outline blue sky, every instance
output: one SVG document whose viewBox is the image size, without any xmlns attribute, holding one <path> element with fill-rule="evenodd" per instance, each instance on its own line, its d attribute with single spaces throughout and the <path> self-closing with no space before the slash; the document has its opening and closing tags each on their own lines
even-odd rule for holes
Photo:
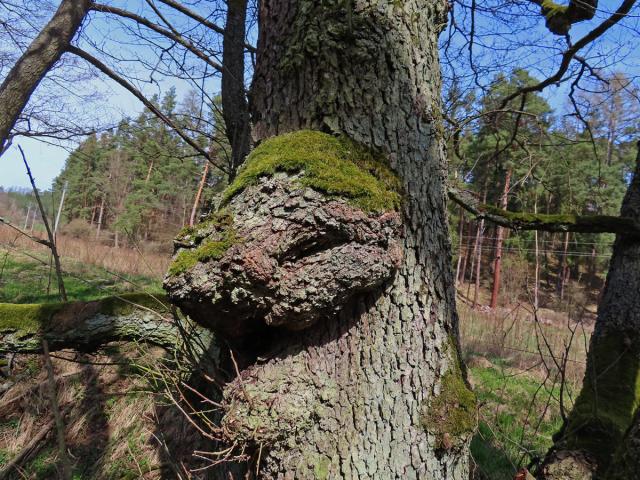
<svg viewBox="0 0 640 480">
<path fill-rule="evenodd" d="M 100 117 L 100 108 L 109 113 L 103 117 L 113 122 L 126 116 L 135 116 L 143 107 L 132 95 L 112 82 L 100 77 L 77 84 L 77 90 L 90 94 L 93 90 L 103 96 L 102 106 L 80 104 L 77 108 L 85 112 L 93 113 L 93 107 L 97 110 L 96 116 Z M 18 138 L 13 142 L 22 146 L 28 158 L 39 188 L 47 189 L 63 167 L 70 150 L 75 146 L 71 143 L 65 145 L 66 149 L 34 138 Z M 556 49 L 531 48 L 529 42 L 536 46 L 537 38 L 548 34 L 537 12 L 533 11 L 529 19 L 533 28 L 516 33 L 515 41 L 522 40 L 523 49 L 527 47 L 525 61 L 531 69 L 531 73 L 540 78 L 557 63 Z M 632 28 L 622 27 L 608 33 L 610 40 L 602 47 L 595 46 L 592 53 L 598 56 L 598 48 L 609 49 L 613 43 L 622 46 L 617 53 L 609 57 L 603 56 L 601 62 L 615 63 L 616 68 L 630 75 L 638 75 L 638 56 L 629 54 L 637 44 L 636 32 Z M 0 187 L 30 187 L 18 150 L 15 145 L 5 153 L 0 161 Z M 127 32 L 125 28 L 113 26 L 98 15 L 92 18 L 84 33 L 91 38 L 102 36 L 125 39 Z M 143 82 L 136 85 L 147 95 L 164 92 L 171 86 L 175 86 L 180 100 L 190 88 L 186 83 L 169 79 L 162 79 L 154 85 Z M 567 104 L 567 84 L 560 88 L 550 87 L 543 94 L 554 108 L 561 109 Z M 487 52 L 505 45 L 501 35 L 490 35 L 482 38 Z M 620 4 L 610 0 L 600 0 L 599 22 Z M 477 30 L 496 28 L 495 18 L 489 15 L 477 19 Z M 594 27 L 595 21 L 577 25 L 571 31 L 575 39 Z M 111 2 L 135 11 L 142 5 L 141 0 L 115 0 Z M 150 47 L 140 47 L 133 42 L 122 48 L 130 47 L 145 55 L 144 49 Z M 510 25 L 508 16 L 500 28 L 510 30 Z M 217 91 L 218 84 L 215 80 L 206 90 Z M 638 24 L 636 8 L 631 27 Z M 523 62 L 523 58 L 518 55 L 513 66 Z M 122 68 L 135 68 L 124 62 Z M 601 63 L 601 67 L 606 69 L 612 66 Z M 107 60 L 110 65 L 118 67 L 112 60 Z M 149 52 L 148 58 L 153 58 L 153 53 Z M 462 23 L 468 19 L 458 18 Z M 139 76 L 144 79 L 145 73 Z"/>
</svg>

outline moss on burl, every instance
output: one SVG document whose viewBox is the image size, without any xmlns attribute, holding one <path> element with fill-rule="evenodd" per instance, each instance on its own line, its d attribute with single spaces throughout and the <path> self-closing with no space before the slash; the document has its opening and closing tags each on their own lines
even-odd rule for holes
<svg viewBox="0 0 640 480">
<path fill-rule="evenodd" d="M 229 248 L 240 241 L 240 240 L 233 226 L 233 218 L 226 211 L 222 210 L 211 215 L 208 219 L 187 231 L 182 235 L 189 235 L 197 246 L 194 248 L 185 248 L 180 251 L 173 260 L 168 271 L 169 276 L 173 276 L 181 274 L 190 270 L 199 262 L 220 259 Z M 179 236 L 177 240 L 184 240 L 184 237 Z"/>
<path fill-rule="evenodd" d="M 568 6 L 558 4 L 552 0 L 542 0 L 541 6 L 542 12 L 546 19 L 550 19 L 557 15 L 565 14 L 568 8 Z"/>
<path fill-rule="evenodd" d="M 399 180 L 386 164 L 383 156 L 345 137 L 336 137 L 317 131 L 303 130 L 282 135 L 266 140 L 250 154 L 244 167 L 230 186 L 223 192 L 223 206 L 249 186 L 257 184 L 261 177 L 272 176 L 277 172 L 302 173 L 298 181 L 302 186 L 309 187 L 324 193 L 331 197 L 340 197 L 368 212 L 380 212 L 399 209 L 401 201 Z"/>
<path fill-rule="evenodd" d="M 425 430 L 436 436 L 435 450 L 449 450 L 462 448 L 476 429 L 477 423 L 477 400 L 474 392 L 469 388 L 464 379 L 459 359 L 457 353 L 453 353 L 452 365 L 440 380 L 440 393 L 432 399 L 423 409 L 421 417 L 421 423 Z M 448 349 L 453 352 L 457 352 L 452 340 Z"/>
</svg>

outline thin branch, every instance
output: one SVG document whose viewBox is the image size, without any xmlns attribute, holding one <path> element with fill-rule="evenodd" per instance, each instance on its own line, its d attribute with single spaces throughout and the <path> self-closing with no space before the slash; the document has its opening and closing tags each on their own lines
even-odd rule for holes
<svg viewBox="0 0 640 480">
<path fill-rule="evenodd" d="M 98 59 L 87 52 L 75 46 L 71 46 L 68 50 L 68 52 L 82 58 L 130 92 L 148 108 L 153 113 L 162 121 L 172 129 L 187 143 L 211 163 L 215 167 L 222 171 L 223 173 L 228 174 L 227 169 L 215 163 L 207 151 L 187 135 L 166 115 L 140 92 L 136 87 L 115 72 Z"/>
</svg>

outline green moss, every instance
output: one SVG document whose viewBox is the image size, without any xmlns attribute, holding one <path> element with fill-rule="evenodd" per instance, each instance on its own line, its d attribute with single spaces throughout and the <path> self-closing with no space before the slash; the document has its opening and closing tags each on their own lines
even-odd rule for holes
<svg viewBox="0 0 640 480">
<path fill-rule="evenodd" d="M 22 332 L 26 335 L 38 332 L 42 327 L 46 325 L 52 315 L 59 311 L 63 308 L 64 304 L 60 303 L 42 304 L 10 304 L 2 303 L 0 306 L 0 332 L 18 331 Z"/>
<path fill-rule="evenodd" d="M 198 243 L 216 230 L 221 231 L 225 230 L 233 225 L 233 217 L 228 213 L 226 209 L 220 209 L 220 210 L 209 215 L 208 218 L 192 227 L 188 226 L 184 227 L 178 234 L 175 239 L 179 243 L 190 241 L 196 243 Z"/>
<path fill-rule="evenodd" d="M 106 298 L 101 300 L 100 312 L 109 315 L 126 315 L 131 313 L 136 310 L 140 306 L 159 312 L 166 312 L 169 308 L 169 303 L 164 295 L 154 295 L 138 292 L 140 293 L 129 293 Z"/>
<path fill-rule="evenodd" d="M 173 261 L 169 268 L 169 275 L 174 276 L 185 272 L 193 268 L 197 263 L 220 259 L 231 246 L 239 242 L 239 239 L 234 230 L 230 228 L 224 233 L 222 240 L 206 240 L 196 248 L 192 249 L 185 249 L 179 252 Z"/>
<path fill-rule="evenodd" d="M 55 314 L 61 313 L 74 303 L 14 304 L 0 303 L 0 332 L 18 332 L 22 335 L 27 336 L 47 329 L 49 322 Z M 168 308 L 168 302 L 163 295 L 151 295 L 144 293 L 129 293 L 114 297 L 110 297 L 100 300 L 101 304 L 99 309 L 101 313 L 113 315 L 125 315 L 135 310 L 137 304 L 157 311 Z"/>
<path fill-rule="evenodd" d="M 421 423 L 426 430 L 436 436 L 435 449 L 440 450 L 450 450 L 462 447 L 475 431 L 477 424 L 477 400 L 474 392 L 470 390 L 464 379 L 460 363 L 454 343 L 450 341 L 449 350 L 455 352 L 451 366 L 441 379 L 439 395 L 431 400 L 427 407 L 423 411 L 421 418 Z"/>
<path fill-rule="evenodd" d="M 613 453 L 631 424 L 640 404 L 640 349 L 636 342 L 629 339 L 623 332 L 613 332 L 601 337 L 594 337 L 590 349 L 584 385 L 568 420 L 567 426 L 562 433 L 562 442 L 572 449 L 585 450 L 598 460 L 599 468 L 606 468 Z"/>
<path fill-rule="evenodd" d="M 568 6 L 561 5 L 556 3 L 552 0 L 543 0 L 541 4 L 542 12 L 546 19 L 549 19 L 557 15 L 561 15 L 566 13 Z"/>
<path fill-rule="evenodd" d="M 185 247 L 174 258 L 169 268 L 168 275 L 173 276 L 181 274 L 190 270 L 199 262 L 203 262 L 214 259 L 220 259 L 229 248 L 240 241 L 233 226 L 233 218 L 224 208 L 209 216 L 209 218 L 193 227 L 189 227 L 182 236 L 178 236 L 176 241 Z M 189 243 L 197 247 L 188 249 Z"/>
<path fill-rule="evenodd" d="M 320 455 L 314 463 L 314 474 L 316 480 L 325 480 L 329 478 L 329 469 L 331 461 L 329 457 L 322 455 Z"/>
<path fill-rule="evenodd" d="M 379 212 L 398 209 L 400 205 L 399 182 L 396 176 L 384 162 L 382 156 L 344 137 L 339 138 L 317 131 L 304 130 L 278 136 L 267 140 L 251 153 L 245 166 L 234 181 L 223 193 L 223 204 L 227 203 L 235 196 L 251 185 L 255 185 L 261 177 L 273 175 L 277 172 L 301 173 L 300 184 L 322 192 L 330 196 L 343 198 L 366 211 Z"/>
</svg>

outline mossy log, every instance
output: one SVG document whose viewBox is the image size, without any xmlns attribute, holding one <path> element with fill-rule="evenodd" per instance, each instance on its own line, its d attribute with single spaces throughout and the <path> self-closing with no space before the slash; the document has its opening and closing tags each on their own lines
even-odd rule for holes
<svg viewBox="0 0 640 480">
<path fill-rule="evenodd" d="M 45 304 L 0 304 L 0 353 L 18 352 L 23 353 L 40 353 L 42 349 L 42 339 L 47 339 L 51 351 L 69 348 L 82 351 L 91 351 L 102 345 L 114 341 L 132 341 L 149 343 L 167 348 L 174 348 L 180 338 L 177 326 L 168 318 L 169 308 L 164 298 L 142 294 L 129 294 L 95 301 Z"/>
<path fill-rule="evenodd" d="M 640 224 L 632 218 L 620 216 L 560 214 L 538 214 L 519 212 L 512 212 L 481 203 L 472 193 L 451 186 L 448 190 L 449 198 L 479 219 L 484 219 L 503 227 L 515 230 L 533 230 L 555 232 L 602 233 L 622 234 L 632 236 L 640 236 Z"/>
</svg>

